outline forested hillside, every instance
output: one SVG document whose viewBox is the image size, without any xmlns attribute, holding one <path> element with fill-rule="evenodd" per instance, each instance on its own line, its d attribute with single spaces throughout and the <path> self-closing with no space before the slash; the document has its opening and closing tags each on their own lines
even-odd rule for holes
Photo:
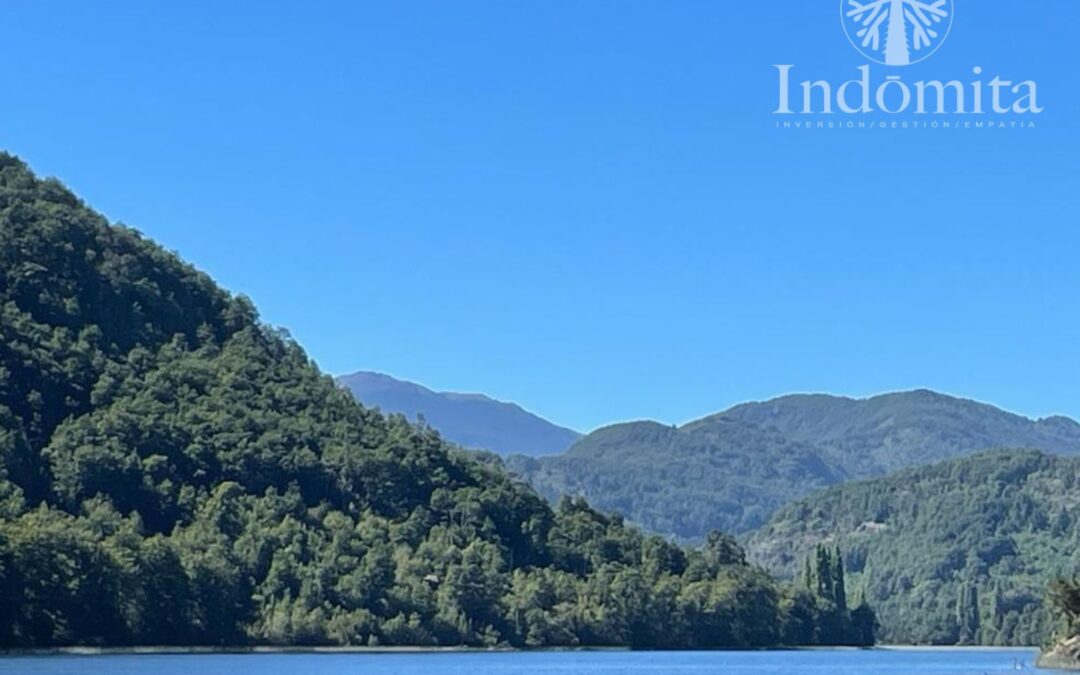
<svg viewBox="0 0 1080 675">
<path fill-rule="evenodd" d="M 565 500 L 554 510 L 529 488 L 449 447 L 434 431 L 362 407 L 316 368 L 297 344 L 259 322 L 251 302 L 221 291 L 205 276 L 127 228 L 111 226 L 55 181 L 38 180 L 17 158 L 0 156 L 0 646 L 173 644 L 554 645 L 613 645 L 680 647 L 754 646 L 866 641 L 867 615 L 837 604 L 835 583 L 825 593 L 784 587 L 753 566 L 730 538 L 714 535 L 698 550 L 685 550 L 596 512 L 579 500 Z"/>
<path fill-rule="evenodd" d="M 712 528 L 741 534 L 764 524 L 777 508 L 818 489 L 848 480 L 881 476 L 899 468 L 918 466 L 997 447 L 1027 447 L 1063 454 L 1080 454 L 1080 425 L 1068 418 L 1028 419 L 989 406 L 926 391 L 913 391 L 860 400 L 825 395 L 789 396 L 762 403 L 748 403 L 676 428 L 645 421 L 606 427 L 582 438 L 564 455 L 536 459 L 511 457 L 506 464 L 546 496 L 582 495 L 603 509 L 615 510 L 652 531 L 687 541 L 699 541 Z"/>
<path fill-rule="evenodd" d="M 711 529 L 740 533 L 763 524 L 775 509 L 792 500 L 845 479 L 844 471 L 828 463 L 814 446 L 790 441 L 778 433 L 734 420 L 719 419 L 678 428 L 650 422 L 627 423 L 603 428 L 586 436 L 563 455 L 539 459 L 512 457 L 507 460 L 508 469 L 526 478 L 542 494 L 554 500 L 561 495 L 584 495 L 601 509 L 619 512 L 649 530 L 687 540 L 701 540 Z"/>
<path fill-rule="evenodd" d="M 718 415 L 773 429 L 793 440 L 813 444 L 846 467 L 849 474 L 858 477 L 875 477 L 900 469 L 949 459 L 993 448 L 1032 448 L 1055 454 L 1080 455 L 1080 424 L 1064 416 L 1034 420 L 1004 411 L 989 405 L 925 390 L 887 394 L 861 399 L 824 395 L 791 395 L 764 402 L 741 404 Z"/>
<path fill-rule="evenodd" d="M 1043 610 L 1049 582 L 1058 577 L 1072 578 L 1080 569 L 1080 459 L 1055 457 L 1032 451 L 996 451 L 902 472 L 880 479 L 836 487 L 786 507 L 749 540 L 750 557 L 782 575 L 795 576 L 804 557 L 821 541 L 845 550 L 849 584 L 877 609 L 884 641 L 892 643 L 1038 645 L 1045 639 L 1053 616 Z"/>
</svg>

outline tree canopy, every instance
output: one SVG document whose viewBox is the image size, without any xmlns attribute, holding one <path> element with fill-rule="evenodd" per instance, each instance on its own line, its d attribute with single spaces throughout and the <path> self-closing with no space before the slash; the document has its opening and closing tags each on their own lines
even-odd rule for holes
<svg viewBox="0 0 1080 675">
<path fill-rule="evenodd" d="M 698 542 L 712 529 L 742 534 L 763 526 L 778 509 L 819 489 L 852 480 L 879 477 L 904 468 L 920 466 L 994 448 L 1023 447 L 1066 455 L 1080 454 L 1080 424 L 1063 417 L 1032 420 L 983 404 L 927 391 L 911 391 L 859 399 L 822 395 L 791 395 L 763 402 L 747 403 L 678 427 L 651 422 L 633 422 L 605 427 L 588 434 L 562 455 L 540 458 L 510 457 L 507 468 L 527 479 L 542 494 L 552 499 L 564 494 L 584 496 L 601 509 L 617 510 L 645 529 L 683 541 Z"/>
<path fill-rule="evenodd" d="M 611 645 L 703 648 L 864 642 L 866 633 L 817 630 L 819 623 L 846 620 L 847 609 L 778 582 L 749 563 L 732 538 L 714 534 L 699 549 L 682 548 L 595 510 L 580 499 L 564 499 L 554 508 L 495 464 L 456 449 L 429 428 L 364 408 L 320 371 L 288 335 L 261 324 L 250 300 L 229 295 L 204 275 L 130 229 L 111 225 L 54 180 L 39 180 L 17 158 L 0 156 L 0 646 L 111 645 Z"/>
<path fill-rule="evenodd" d="M 1038 645 L 1053 626 L 1054 617 L 1046 611 L 1047 586 L 1053 579 L 1080 571 L 1080 527 L 1075 506 L 1080 502 L 1080 459 L 1056 457 L 1033 451 L 995 451 L 898 473 L 881 479 L 835 487 L 787 507 L 747 540 L 751 558 L 782 576 L 795 577 L 801 560 L 819 543 L 841 546 L 845 552 L 849 585 L 879 612 L 884 642 L 904 644 Z"/>
</svg>

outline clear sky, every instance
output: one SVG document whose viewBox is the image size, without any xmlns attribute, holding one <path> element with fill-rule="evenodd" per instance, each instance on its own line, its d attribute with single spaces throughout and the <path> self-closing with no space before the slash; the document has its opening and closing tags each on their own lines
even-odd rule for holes
<svg viewBox="0 0 1080 675">
<path fill-rule="evenodd" d="M 328 373 L 375 369 L 441 389 L 478 391 L 519 403 L 557 422 L 583 430 L 632 417 L 679 423 L 745 400 L 804 390 L 860 395 L 922 386 L 983 400 L 1029 415 L 1080 414 L 1080 158 L 1080 70 L 1076 42 L 1080 3 L 1073 0 L 959 0 L 950 39 L 930 60 L 902 71 L 904 79 L 968 77 L 977 64 L 990 76 L 1038 80 L 1042 113 L 1034 130 L 799 131 L 775 129 L 776 64 L 795 64 L 794 75 L 843 81 L 866 62 L 843 37 L 836 0 L 767 2 L 597 0 L 293 2 L 226 2 L 22 2 L 0 6 L 5 61 L 0 100 L 0 145 L 26 159 L 39 173 L 57 176 L 112 219 L 132 225 L 256 302 L 267 322 L 287 327 Z"/>
</svg>

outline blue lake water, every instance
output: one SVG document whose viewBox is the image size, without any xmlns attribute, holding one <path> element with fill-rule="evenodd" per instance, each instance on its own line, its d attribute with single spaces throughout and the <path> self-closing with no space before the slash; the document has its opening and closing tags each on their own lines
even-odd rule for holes
<svg viewBox="0 0 1080 675">
<path fill-rule="evenodd" d="M 769 652 L 604 652 L 321 654 L 159 655 L 0 657 L 0 673 L 55 675 L 513 675 L 699 675 L 718 673 L 726 675 L 880 675 L 991 675 L 1035 670 L 1035 650 L 943 650 L 881 650 L 832 650 Z"/>
</svg>

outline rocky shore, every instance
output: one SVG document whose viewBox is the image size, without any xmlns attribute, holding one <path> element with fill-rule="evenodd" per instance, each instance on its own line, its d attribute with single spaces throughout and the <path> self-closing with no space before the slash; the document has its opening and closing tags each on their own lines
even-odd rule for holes
<svg viewBox="0 0 1080 675">
<path fill-rule="evenodd" d="M 1053 648 L 1041 655 L 1037 663 L 1038 667 L 1049 669 L 1080 671 L 1080 636 L 1075 636 L 1056 644 Z"/>
</svg>

